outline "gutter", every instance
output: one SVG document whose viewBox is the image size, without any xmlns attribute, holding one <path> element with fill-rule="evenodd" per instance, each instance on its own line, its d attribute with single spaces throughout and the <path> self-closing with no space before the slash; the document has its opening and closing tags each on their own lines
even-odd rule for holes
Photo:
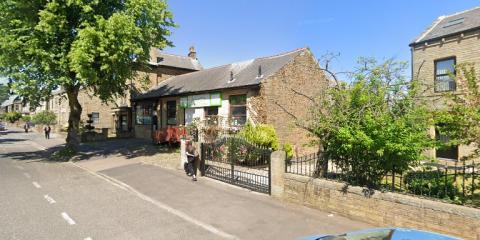
<svg viewBox="0 0 480 240">
<path fill-rule="evenodd" d="M 243 88 L 247 89 L 250 87 L 256 87 L 261 85 L 259 84 L 252 84 L 250 85 L 246 85 L 234 87 L 222 88 L 212 89 L 200 91 L 187 92 L 175 94 L 168 95 L 154 96 L 142 98 L 132 98 L 131 101 L 135 102 L 152 100 L 161 98 L 170 97 L 186 96 L 212 92 L 212 91 L 227 90 L 232 90 L 243 89 Z"/>
</svg>

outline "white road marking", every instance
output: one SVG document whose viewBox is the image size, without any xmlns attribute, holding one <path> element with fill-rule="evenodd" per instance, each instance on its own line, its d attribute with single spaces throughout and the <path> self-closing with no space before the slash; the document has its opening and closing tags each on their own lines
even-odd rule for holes
<svg viewBox="0 0 480 240">
<path fill-rule="evenodd" d="M 21 170 L 24 170 L 24 167 L 17 165 L 15 167 Z"/>
<path fill-rule="evenodd" d="M 36 182 L 32 182 L 33 185 L 37 188 L 41 188 L 40 184 L 39 184 Z"/>
<path fill-rule="evenodd" d="M 47 195 L 44 195 L 44 198 L 51 204 L 53 204 L 57 202 L 51 197 Z"/>
<path fill-rule="evenodd" d="M 90 237 L 86 237 L 88 238 L 84 238 L 84 240 L 94 240 Z"/>
<path fill-rule="evenodd" d="M 126 191 L 131 193 L 144 200 L 176 216 L 181 218 L 186 221 L 198 226 L 218 236 L 228 239 L 240 239 L 235 236 L 222 231 L 209 224 L 199 221 L 183 212 L 167 205 L 163 203 L 149 197 L 139 192 L 132 187 L 122 182 L 108 176 L 104 174 L 91 171 L 72 162 L 71 164 L 88 172 L 95 176 L 96 176 Z"/>
<path fill-rule="evenodd" d="M 61 214 L 64 219 L 66 220 L 69 225 L 73 225 L 77 224 L 75 222 L 66 212 L 62 212 Z"/>
<path fill-rule="evenodd" d="M 23 174 L 26 178 L 30 179 L 32 177 L 27 173 L 23 173 Z"/>
</svg>

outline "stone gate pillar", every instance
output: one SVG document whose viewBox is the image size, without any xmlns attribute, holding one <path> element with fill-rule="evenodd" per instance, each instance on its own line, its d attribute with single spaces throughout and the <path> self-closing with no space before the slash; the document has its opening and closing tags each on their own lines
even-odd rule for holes
<svg viewBox="0 0 480 240">
<path fill-rule="evenodd" d="M 284 190 L 284 179 L 285 169 L 286 153 L 283 151 L 276 151 L 271 154 L 271 167 L 270 172 L 271 170 L 271 196 L 277 198 L 282 198 Z"/>
</svg>

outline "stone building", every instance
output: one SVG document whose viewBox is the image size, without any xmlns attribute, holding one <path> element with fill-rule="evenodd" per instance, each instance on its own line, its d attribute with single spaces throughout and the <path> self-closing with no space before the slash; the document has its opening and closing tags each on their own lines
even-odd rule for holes
<svg viewBox="0 0 480 240">
<path fill-rule="evenodd" d="M 120 135 L 127 135 L 132 132 L 133 126 L 131 102 L 131 94 L 138 94 L 158 85 L 164 80 L 173 76 L 189 73 L 195 71 L 201 70 L 202 67 L 197 58 L 194 47 L 190 48 L 188 56 L 182 56 L 164 53 L 157 49 L 153 49 L 150 53 L 150 60 L 143 68 L 138 70 L 136 78 L 127 83 L 130 87 L 125 92 L 124 96 L 116 98 L 109 102 L 104 103 L 97 97 L 93 95 L 90 91 L 83 89 L 79 92 L 78 99 L 82 107 L 81 121 L 85 124 L 88 119 L 88 115 L 91 114 L 93 122 L 93 126 L 97 129 L 109 129 L 109 133 Z M 53 92 L 49 101 L 43 103 L 36 111 L 48 110 L 56 113 L 57 117 L 56 131 L 61 128 L 66 129 L 70 111 L 66 94 L 61 89 Z"/>
<path fill-rule="evenodd" d="M 473 64 L 477 72 L 478 79 L 480 79 L 480 6 L 472 9 L 446 16 L 439 17 L 426 31 L 419 36 L 410 44 L 412 61 L 412 77 L 421 83 L 423 95 L 434 110 L 444 106 L 444 97 L 445 93 L 450 93 L 461 94 L 457 89 L 455 79 L 450 76 L 455 73 L 455 65 L 462 63 L 469 63 Z M 463 156 L 467 155 L 473 150 L 472 146 L 454 146 L 449 149 L 441 150 L 430 149 L 427 154 L 432 157 L 457 160 Z M 447 137 L 440 134 L 432 127 L 431 134 L 443 141 L 448 141 Z"/>
<path fill-rule="evenodd" d="M 202 120 L 211 117 L 223 117 L 231 127 L 241 126 L 248 122 L 255 124 L 262 123 L 273 125 L 281 143 L 291 143 L 302 151 L 306 151 L 305 146 L 310 140 L 306 131 L 296 126 L 297 119 L 304 119 L 308 117 L 309 108 L 312 104 L 306 96 L 314 96 L 328 86 L 329 81 L 324 75 L 312 53 L 306 47 L 296 50 L 272 56 L 259 58 L 225 65 L 169 78 L 147 92 L 134 97 L 135 113 L 135 136 L 149 139 L 155 129 L 162 129 L 190 124 L 196 119 Z"/>
<path fill-rule="evenodd" d="M 8 99 L 4 101 L 1 105 L 1 108 L 0 112 L 2 113 L 13 112 L 23 113 L 24 111 L 24 107 L 22 103 L 22 99 L 20 96 L 16 95 L 10 95 Z"/>
</svg>

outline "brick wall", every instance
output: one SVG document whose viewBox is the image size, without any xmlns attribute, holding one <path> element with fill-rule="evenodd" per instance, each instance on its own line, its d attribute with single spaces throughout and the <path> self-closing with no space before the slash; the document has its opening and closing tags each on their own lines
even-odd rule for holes
<svg viewBox="0 0 480 240">
<path fill-rule="evenodd" d="M 280 71 L 265 80 L 262 84 L 260 91 L 260 95 L 265 99 L 264 106 L 258 108 L 256 112 L 261 119 L 265 119 L 267 123 L 274 126 L 279 137 L 281 143 L 289 143 L 295 146 L 298 150 L 298 154 L 310 153 L 317 150 L 316 147 L 304 146 L 312 140 L 308 136 L 308 132 L 296 126 L 296 121 L 292 114 L 300 121 L 304 121 L 308 119 L 309 115 L 309 110 L 313 103 L 307 98 L 295 93 L 292 89 L 305 95 L 313 97 L 317 96 L 319 92 L 325 89 L 328 85 L 327 79 L 322 71 L 319 67 L 315 58 L 310 51 L 306 49 L 291 62 L 283 67 Z"/>
<path fill-rule="evenodd" d="M 283 183 L 284 187 L 283 194 L 280 198 L 286 201 L 301 204 L 310 207 L 330 212 L 351 218 L 367 222 L 380 227 L 402 227 L 411 228 L 442 233 L 467 239 L 475 239 L 480 240 L 480 209 L 477 209 L 399 194 L 386 192 L 384 193 L 377 191 L 369 197 L 365 195 L 365 189 L 358 187 L 351 187 L 345 188 L 344 184 L 337 182 L 320 179 L 312 179 L 307 177 L 290 174 L 285 174 Z"/>
<path fill-rule="evenodd" d="M 414 79 L 418 79 L 423 87 L 422 92 L 429 105 L 434 109 L 439 109 L 445 107 L 444 100 L 442 97 L 442 93 L 435 93 L 433 88 L 434 80 L 434 61 L 438 59 L 442 59 L 450 57 L 456 57 L 456 63 L 473 63 L 477 73 L 478 79 L 480 79 L 480 31 L 476 31 L 471 33 L 465 33 L 463 37 L 459 35 L 428 43 L 427 45 L 423 44 L 412 47 L 412 72 Z M 459 158 L 467 155 L 472 152 L 475 148 L 474 146 L 461 146 L 459 148 Z M 427 156 L 435 157 L 435 150 L 427 150 L 426 152 Z M 434 136 L 435 132 L 432 127 L 431 135 Z"/>
</svg>

